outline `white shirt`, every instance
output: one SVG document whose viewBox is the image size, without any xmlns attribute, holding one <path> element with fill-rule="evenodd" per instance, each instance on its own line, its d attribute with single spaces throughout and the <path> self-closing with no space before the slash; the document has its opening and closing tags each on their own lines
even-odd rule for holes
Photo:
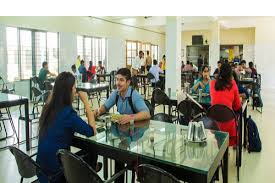
<svg viewBox="0 0 275 183">
<path fill-rule="evenodd" d="M 156 79 L 152 79 L 151 82 L 154 83 L 158 82 L 159 80 L 159 73 L 163 73 L 163 72 L 158 65 L 153 65 L 149 70 L 149 72 L 153 74 L 155 78 Z"/>
<path fill-rule="evenodd" d="M 139 70 L 141 67 L 142 61 L 144 65 L 144 59 L 139 57 L 138 55 L 136 58 L 132 63 L 132 68 L 136 70 Z"/>
</svg>

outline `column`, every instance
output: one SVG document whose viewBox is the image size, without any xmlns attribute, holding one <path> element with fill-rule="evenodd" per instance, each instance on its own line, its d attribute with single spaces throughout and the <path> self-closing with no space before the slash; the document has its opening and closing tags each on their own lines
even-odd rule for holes
<svg viewBox="0 0 275 183">
<path fill-rule="evenodd" d="M 7 78 L 7 52 L 6 35 L 6 29 L 5 25 L 0 24 L 0 61 L 1 65 L 0 70 L 0 75 L 6 82 Z"/>
<path fill-rule="evenodd" d="M 211 67 L 211 71 L 210 73 L 212 74 L 217 66 L 217 62 L 220 58 L 220 25 L 218 21 L 216 21 L 212 23 L 211 30 L 211 38 L 209 54 L 209 66 Z"/>
<path fill-rule="evenodd" d="M 180 90 L 181 86 L 181 24 L 182 18 L 180 17 L 167 17 L 166 22 L 166 77 L 165 75 L 166 79 L 165 85 L 166 91 L 170 88 L 171 88 L 172 94 L 176 92 L 176 90 Z"/>
</svg>

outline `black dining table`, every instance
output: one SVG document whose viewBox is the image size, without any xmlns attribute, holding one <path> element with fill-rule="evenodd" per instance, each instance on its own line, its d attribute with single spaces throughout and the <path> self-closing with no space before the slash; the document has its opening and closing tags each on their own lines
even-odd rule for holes
<svg viewBox="0 0 275 183">
<path fill-rule="evenodd" d="M 29 118 L 29 105 L 28 98 L 26 97 L 21 96 L 12 94 L 0 93 L 0 109 L 3 108 L 7 108 L 17 106 L 24 105 L 25 113 L 25 124 L 26 142 L 26 150 L 29 151 L 30 149 L 29 124 L 30 123 Z"/>
<path fill-rule="evenodd" d="M 93 137 L 88 137 L 75 133 L 73 140 L 73 146 L 83 149 L 87 148 L 92 149 L 98 154 L 106 158 L 114 159 L 116 163 L 125 163 L 130 170 L 134 170 L 139 164 L 151 164 L 159 167 L 169 172 L 179 179 L 184 181 L 196 183 L 208 183 L 212 181 L 216 171 L 220 166 L 221 161 L 223 161 L 223 183 L 228 183 L 228 155 L 229 137 L 228 133 L 206 129 L 207 138 L 205 142 L 199 143 L 188 142 L 186 139 L 187 135 L 187 126 L 180 125 L 151 120 L 146 121 L 136 122 L 133 124 L 120 125 L 112 122 L 112 123 L 108 128 L 107 126 Z M 108 179 L 108 173 L 104 172 L 104 178 Z M 133 175 L 132 180 L 133 183 L 135 181 L 135 177 Z M 104 170 L 109 170 L 105 166 Z M 118 172 L 119 168 L 114 170 Z"/>
</svg>

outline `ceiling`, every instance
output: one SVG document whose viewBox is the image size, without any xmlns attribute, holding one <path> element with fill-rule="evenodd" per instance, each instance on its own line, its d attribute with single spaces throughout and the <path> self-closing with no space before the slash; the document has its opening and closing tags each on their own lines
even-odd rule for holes
<svg viewBox="0 0 275 183">
<path fill-rule="evenodd" d="M 210 29 L 211 24 L 215 21 L 219 21 L 221 28 L 221 29 L 240 28 L 251 27 L 255 27 L 256 22 L 261 19 L 267 17 L 245 16 L 182 16 L 182 29 L 183 31 L 200 30 L 205 30 Z M 107 16 L 103 17 L 99 17 L 113 22 L 139 27 L 152 30 L 160 32 L 165 32 L 166 18 L 165 16 Z"/>
</svg>

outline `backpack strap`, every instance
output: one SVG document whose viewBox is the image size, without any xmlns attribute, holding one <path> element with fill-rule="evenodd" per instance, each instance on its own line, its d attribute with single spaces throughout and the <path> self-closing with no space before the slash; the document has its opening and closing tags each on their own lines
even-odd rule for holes
<svg viewBox="0 0 275 183">
<path fill-rule="evenodd" d="M 129 98 L 128 96 L 128 101 L 132 111 L 133 111 L 134 115 L 135 114 L 137 113 L 134 107 L 132 99 L 132 95 L 134 90 L 135 89 L 131 88 L 131 93 Z M 119 95 L 117 92 L 115 103 L 116 103 L 116 107 L 117 107 L 118 99 L 119 99 Z"/>
</svg>

